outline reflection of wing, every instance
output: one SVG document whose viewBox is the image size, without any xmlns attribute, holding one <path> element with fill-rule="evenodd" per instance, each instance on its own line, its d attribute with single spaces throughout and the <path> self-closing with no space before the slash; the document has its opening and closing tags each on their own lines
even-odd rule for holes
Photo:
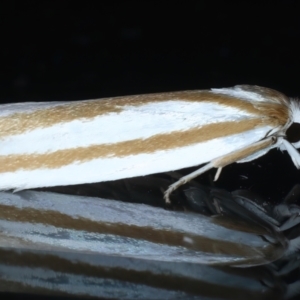
<svg viewBox="0 0 300 300">
<path fill-rule="evenodd" d="M 58 103 L 36 103 L 9 105 L 2 106 L 0 116 L 0 189 L 21 189 L 48 186 L 78 184 L 113 180 L 173 170 L 198 165 L 226 155 L 231 152 L 248 146 L 266 137 L 270 132 L 275 133 L 288 123 L 289 118 L 288 101 L 282 94 L 268 89 L 256 87 L 242 86 L 233 88 L 208 91 L 192 91 L 122 97 L 108 99 Z"/>
<path fill-rule="evenodd" d="M 0 239 L 2 247 L 24 248 L 34 250 L 61 251 L 86 253 L 106 255 L 113 255 L 158 261 L 183 262 L 206 264 L 255 265 L 270 262 L 282 256 L 286 246 L 280 243 L 271 245 L 266 238 L 262 240 L 261 235 L 269 236 L 270 241 L 278 238 L 262 228 L 234 221 L 215 219 L 197 214 L 171 211 L 140 204 L 134 204 L 97 198 L 65 195 L 33 191 L 24 191 L 16 194 L 0 192 L 0 204 L 2 213 L 0 217 L 1 233 Z"/>
<path fill-rule="evenodd" d="M 8 292 L 9 297 L 12 293 L 32 294 L 39 299 L 60 299 L 69 300 L 74 298 L 87 299 L 134 299 L 145 300 L 178 299 L 182 300 L 211 299 L 221 299 L 226 300 L 237 299 L 249 300 L 256 299 L 286 299 L 286 284 L 283 277 L 275 276 L 266 266 L 248 269 L 203 265 L 185 262 L 166 262 L 148 261 L 143 259 L 81 253 L 52 252 L 23 249 L 11 249 L 1 251 L 0 266 L 2 273 L 0 274 L 1 292 Z"/>
<path fill-rule="evenodd" d="M 245 299 L 262 298 L 283 299 L 286 288 L 283 276 L 276 275 L 272 268 L 262 266 L 254 268 L 232 268 L 231 265 L 247 265 L 264 264 L 277 259 L 285 252 L 285 247 L 270 232 L 246 222 L 240 223 L 236 220 L 210 218 L 193 213 L 168 211 L 141 204 L 133 204 L 95 198 L 62 195 L 32 191 L 28 191 L 15 194 L 0 192 L 0 227 L 0 277 L 1 291 L 57 295 L 78 296 L 82 299 L 90 296 L 107 299 L 210 299 L 232 299 L 232 295 Z M 266 238 L 261 238 L 262 233 Z"/>
</svg>

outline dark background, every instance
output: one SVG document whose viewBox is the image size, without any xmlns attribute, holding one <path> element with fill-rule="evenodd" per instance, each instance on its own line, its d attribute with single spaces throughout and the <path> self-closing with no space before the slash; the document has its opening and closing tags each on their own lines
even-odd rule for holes
<svg viewBox="0 0 300 300">
<path fill-rule="evenodd" d="M 238 84 L 255 84 L 273 88 L 293 97 L 300 95 L 299 77 L 300 55 L 299 1 L 211 1 L 24 1 L 1 1 L 0 9 L 0 101 L 6 102 L 65 100 L 72 100 L 145 93 L 232 86 Z M 299 174 L 287 154 L 283 154 L 277 150 L 251 163 L 235 165 L 225 168 L 217 185 L 228 189 L 247 188 L 258 192 L 273 201 L 280 201 L 295 183 L 299 182 Z"/>
</svg>

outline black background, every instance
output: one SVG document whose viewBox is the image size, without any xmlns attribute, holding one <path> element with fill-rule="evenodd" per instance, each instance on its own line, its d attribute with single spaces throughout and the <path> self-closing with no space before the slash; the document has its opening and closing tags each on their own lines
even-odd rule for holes
<svg viewBox="0 0 300 300">
<path fill-rule="evenodd" d="M 300 55 L 299 1 L 212 1 L 32 1 L 1 1 L 0 9 L 0 101 L 6 102 L 65 100 L 72 100 L 145 93 L 232 86 L 238 84 L 255 84 L 273 88 L 293 97 L 300 95 L 299 77 Z M 226 167 L 217 185 L 228 189 L 247 188 L 258 192 L 273 201 L 280 201 L 295 183 L 299 182 L 299 174 L 287 154 L 283 154 L 277 150 L 253 162 Z"/>
</svg>

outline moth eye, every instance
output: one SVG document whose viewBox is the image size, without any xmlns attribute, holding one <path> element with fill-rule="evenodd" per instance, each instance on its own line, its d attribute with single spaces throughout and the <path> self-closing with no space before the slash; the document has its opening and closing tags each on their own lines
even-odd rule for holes
<svg viewBox="0 0 300 300">
<path fill-rule="evenodd" d="M 295 143 L 300 141 L 300 123 L 292 123 L 290 127 L 288 128 L 286 132 L 287 140 L 291 143 Z"/>
</svg>

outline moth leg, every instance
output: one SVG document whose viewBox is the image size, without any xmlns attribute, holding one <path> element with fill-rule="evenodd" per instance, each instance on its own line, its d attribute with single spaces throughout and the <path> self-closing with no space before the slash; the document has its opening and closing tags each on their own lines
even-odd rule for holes
<svg viewBox="0 0 300 300">
<path fill-rule="evenodd" d="M 171 203 L 169 198 L 171 193 L 176 190 L 176 189 L 182 185 L 186 184 L 188 182 L 198 176 L 215 167 L 212 160 L 212 162 L 209 163 L 205 165 L 199 169 L 185 176 L 184 176 L 174 183 L 170 185 L 166 191 L 164 193 L 164 197 L 165 201 L 167 204 Z"/>
<path fill-rule="evenodd" d="M 217 181 L 221 173 L 222 169 L 222 167 L 219 167 L 217 170 L 216 175 L 215 173 L 214 181 Z"/>
<path fill-rule="evenodd" d="M 277 137 L 272 136 L 245 147 L 229 153 L 223 156 L 217 158 L 213 160 L 199 169 L 183 177 L 168 187 L 164 194 L 165 203 L 169 204 L 170 200 L 169 198 L 171 193 L 179 187 L 183 185 L 198 176 L 213 168 L 218 168 L 215 179 L 217 180 L 223 167 L 240 160 L 245 158 L 259 151 L 267 148 L 273 145 L 277 142 Z"/>
</svg>

